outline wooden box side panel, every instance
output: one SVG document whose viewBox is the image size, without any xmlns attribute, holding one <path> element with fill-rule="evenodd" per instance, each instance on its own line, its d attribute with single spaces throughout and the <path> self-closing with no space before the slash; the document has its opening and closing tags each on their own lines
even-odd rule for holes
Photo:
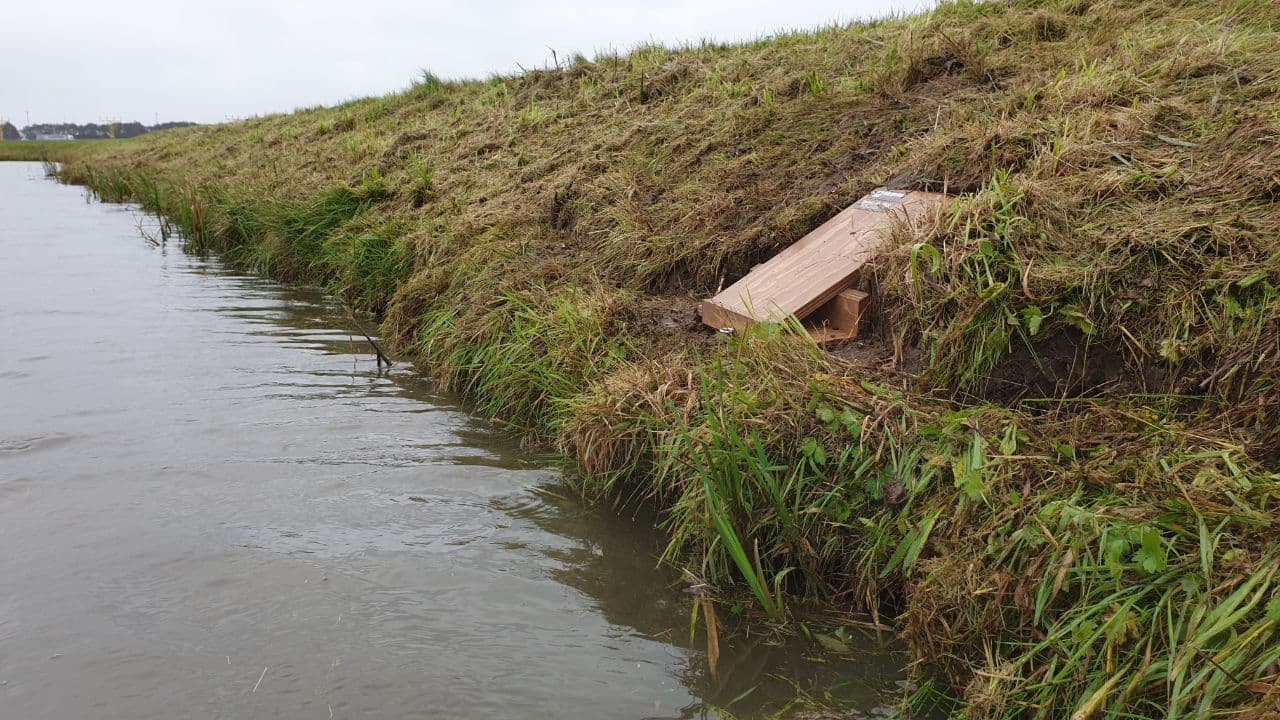
<svg viewBox="0 0 1280 720">
<path fill-rule="evenodd" d="M 811 329 L 811 334 L 820 342 L 830 342 L 855 338 L 859 334 L 863 318 L 870 304 L 870 297 L 868 293 L 850 288 L 842 290 L 831 300 L 816 311 L 805 321 Z"/>
</svg>

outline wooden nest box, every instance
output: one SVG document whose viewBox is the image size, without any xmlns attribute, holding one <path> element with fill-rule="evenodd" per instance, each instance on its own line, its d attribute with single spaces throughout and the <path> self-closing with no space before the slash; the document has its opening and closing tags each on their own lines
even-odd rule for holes
<svg viewBox="0 0 1280 720">
<path fill-rule="evenodd" d="M 714 328 L 740 330 L 758 322 L 781 322 L 795 316 L 820 344 L 855 338 L 871 297 L 853 286 L 861 269 L 878 254 L 894 223 L 913 222 L 938 210 L 949 197 L 938 193 L 879 188 L 868 194 L 771 259 L 753 268 L 747 275 L 712 298 L 701 302 L 699 309 L 703 322 Z"/>
</svg>

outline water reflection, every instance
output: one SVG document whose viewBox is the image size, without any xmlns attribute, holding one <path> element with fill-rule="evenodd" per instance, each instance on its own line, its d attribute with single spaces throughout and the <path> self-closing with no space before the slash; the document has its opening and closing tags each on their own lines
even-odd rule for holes
<svg viewBox="0 0 1280 720">
<path fill-rule="evenodd" d="M 826 653 L 803 638 L 783 636 L 728 619 L 728 633 L 721 641 L 718 671 L 712 678 L 705 659 L 705 637 L 701 623 L 689 637 L 690 596 L 682 591 L 679 574 L 658 564 L 662 541 L 650 516 L 620 518 L 582 507 L 572 496 L 572 492 L 552 478 L 537 485 L 538 492 L 496 497 L 490 504 L 509 517 L 529 521 L 552 535 L 577 541 L 571 546 L 547 548 L 545 555 L 556 562 L 548 569 L 550 577 L 585 594 L 593 608 L 623 633 L 669 645 L 669 662 L 692 698 L 684 705 L 652 717 L 701 717 L 714 708 L 725 708 L 745 717 L 779 708 L 801 692 L 843 708 L 878 708 L 901 675 L 904 657 L 894 654 L 882 638 L 866 637 L 857 654 L 847 657 Z M 347 320 L 322 292 L 284 289 L 254 278 L 239 278 L 289 296 L 289 301 L 229 306 L 223 312 L 265 326 L 255 334 L 272 336 L 309 350 L 356 358 L 348 381 L 372 377 L 391 381 L 381 392 L 422 402 L 410 413 L 458 401 L 438 391 L 420 375 L 403 371 L 383 373 L 356 331 L 334 331 Z M 457 429 L 459 453 L 441 460 L 446 463 L 515 469 L 546 466 L 548 459 L 522 454 L 511 437 L 478 420 L 468 429 Z M 453 527 L 445 544 L 456 546 L 476 541 L 475 528 Z M 404 442 L 389 438 L 374 449 L 379 454 Z M 442 502 L 440 497 L 410 496 L 409 500 L 428 504 Z M 423 463 L 423 458 L 403 457 L 391 462 Z M 502 448 L 496 456 L 474 450 Z M 510 542 L 507 549 L 528 549 L 518 542 Z M 428 446 L 436 452 L 442 444 L 436 441 Z"/>
<path fill-rule="evenodd" d="M 855 653 L 846 657 L 827 653 L 801 637 L 785 636 L 725 616 L 720 619 L 729 626 L 720 640 L 720 659 L 715 677 L 708 672 L 703 628 L 700 622 L 691 641 L 689 625 L 692 597 L 685 592 L 677 572 L 657 565 L 661 539 L 652 531 L 652 517 L 620 518 L 583 508 L 559 485 L 550 485 L 538 502 L 512 503 L 507 498 L 496 501 L 510 516 L 528 519 L 550 533 L 578 540 L 574 547 L 552 551 L 560 565 L 551 572 L 557 580 L 584 593 L 610 622 L 649 639 L 669 644 L 681 683 L 691 692 L 691 702 L 659 717 L 702 717 L 716 708 L 725 708 L 742 718 L 781 708 L 801 693 L 845 710 L 880 709 L 897 686 L 905 660 L 886 638 L 864 636 Z"/>
</svg>

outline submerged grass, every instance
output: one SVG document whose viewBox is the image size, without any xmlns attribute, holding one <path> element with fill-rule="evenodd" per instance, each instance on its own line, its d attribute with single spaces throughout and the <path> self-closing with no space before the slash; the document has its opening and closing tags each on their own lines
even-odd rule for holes
<svg viewBox="0 0 1280 720">
<path fill-rule="evenodd" d="M 860 609 L 900 628 L 920 663 L 911 708 L 954 696 L 964 717 L 1263 717 L 1280 711 L 1280 536 L 1275 523 L 1280 474 L 1280 11 L 1270 0 L 1028 0 L 1008 3 L 947 2 L 930 14 L 777 36 L 742 46 L 647 47 L 511 77 L 451 83 L 429 75 L 399 95 L 78 149 L 58 156 L 64 180 L 85 183 L 106 200 L 133 199 L 168 217 L 193 250 L 214 250 L 276 277 L 325 285 L 353 304 L 385 313 L 384 337 L 449 387 L 467 393 L 481 409 L 577 460 L 584 494 L 608 502 L 654 504 L 671 539 L 666 557 L 778 624 L 802 601 Z M 888 179 L 961 197 L 945 214 L 902 229 L 866 284 L 878 291 L 872 335 L 849 352 L 828 354 L 783 327 L 723 338 L 697 326 L 693 302 L 736 278 L 875 186 Z"/>
</svg>

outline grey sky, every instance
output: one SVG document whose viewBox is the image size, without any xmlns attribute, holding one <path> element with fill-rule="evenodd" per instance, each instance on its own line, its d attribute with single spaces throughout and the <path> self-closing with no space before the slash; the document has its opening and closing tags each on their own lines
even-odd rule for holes
<svg viewBox="0 0 1280 720">
<path fill-rule="evenodd" d="M 335 102 L 404 88 L 424 68 L 446 77 L 480 77 L 548 64 L 552 47 L 561 57 L 579 51 L 589 57 L 606 48 L 625 50 L 647 40 L 670 44 L 707 38 L 718 40 L 750 39 L 785 29 L 803 28 L 918 9 L 931 4 L 928 0 L 775 0 L 768 2 L 629 0 L 624 2 L 475 0 L 413 3 L 400 0 L 277 0 L 256 3 L 243 0 L 121 0 L 50 0 L 12 3 L 0 15 L 0 117 L 25 126 L 29 110 L 31 122 L 96 122 L 104 119 L 217 121 Z"/>
</svg>

